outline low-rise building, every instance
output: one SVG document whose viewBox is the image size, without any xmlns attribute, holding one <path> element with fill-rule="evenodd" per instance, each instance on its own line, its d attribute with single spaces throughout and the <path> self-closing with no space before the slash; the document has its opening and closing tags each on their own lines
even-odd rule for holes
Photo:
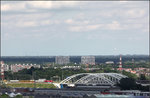
<svg viewBox="0 0 150 98">
<path fill-rule="evenodd" d="M 106 62 L 104 63 L 106 64 L 114 64 L 114 61 L 108 61 Z"/>
</svg>

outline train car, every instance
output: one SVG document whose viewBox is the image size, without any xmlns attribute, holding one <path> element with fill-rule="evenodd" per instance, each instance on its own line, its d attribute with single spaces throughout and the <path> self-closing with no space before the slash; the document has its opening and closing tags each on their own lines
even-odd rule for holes
<svg viewBox="0 0 150 98">
<path fill-rule="evenodd" d="M 19 80 L 20 83 L 34 83 L 34 80 Z"/>
<path fill-rule="evenodd" d="M 53 83 L 53 80 L 46 80 L 43 82 L 49 83 Z"/>
<path fill-rule="evenodd" d="M 19 82 L 19 80 L 10 80 L 11 83 L 15 83 Z"/>
</svg>

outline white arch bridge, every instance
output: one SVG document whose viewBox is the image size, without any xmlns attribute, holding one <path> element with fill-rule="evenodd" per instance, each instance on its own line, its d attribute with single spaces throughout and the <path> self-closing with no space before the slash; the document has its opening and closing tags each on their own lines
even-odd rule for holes
<svg viewBox="0 0 150 98">
<path fill-rule="evenodd" d="M 89 85 L 87 84 L 102 85 L 109 85 L 113 86 L 114 85 L 120 81 L 120 79 L 128 77 L 126 76 L 121 74 L 115 73 L 79 73 L 81 74 L 76 74 L 68 77 L 59 83 L 61 84 L 65 84 L 69 85 L 73 84 L 71 85 L 78 84 L 84 84 Z"/>
</svg>

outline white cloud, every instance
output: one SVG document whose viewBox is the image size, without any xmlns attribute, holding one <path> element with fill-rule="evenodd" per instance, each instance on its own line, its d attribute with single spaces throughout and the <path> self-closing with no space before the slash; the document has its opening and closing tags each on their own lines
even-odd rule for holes
<svg viewBox="0 0 150 98">
<path fill-rule="evenodd" d="M 72 25 L 86 25 L 90 23 L 90 21 L 88 20 L 80 20 L 80 21 L 76 19 L 76 20 L 71 19 L 67 19 L 66 21 L 65 19 L 65 23 Z"/>
<path fill-rule="evenodd" d="M 125 14 L 126 16 L 132 18 L 136 18 L 143 17 L 145 15 L 146 11 L 142 9 L 131 9 L 125 12 Z"/>
<path fill-rule="evenodd" d="M 146 14 L 146 9 L 141 9 L 137 7 L 130 8 L 124 9 L 124 7 L 121 7 L 119 10 L 117 5 L 115 8 L 110 8 L 116 3 L 113 3 L 111 7 L 109 7 L 107 6 L 108 9 L 107 9 L 100 10 L 96 8 L 101 8 L 97 5 L 97 7 L 94 4 L 92 10 L 91 9 L 90 2 L 88 2 L 88 6 L 87 4 L 82 2 L 83 6 L 82 6 L 86 11 L 85 12 L 81 11 L 77 11 L 79 12 L 75 15 L 73 16 L 70 15 L 70 17 L 67 12 L 66 14 L 64 15 L 68 17 L 63 18 L 59 17 L 52 17 L 56 15 L 58 15 L 59 16 L 57 12 L 45 11 L 47 13 L 42 13 L 38 12 L 39 8 L 40 9 L 48 9 L 68 7 L 79 7 L 77 6 L 79 2 L 73 1 L 55 1 L 57 2 L 51 1 L 23 1 L 25 2 L 10 3 L 6 3 L 2 4 L 2 10 L 5 11 L 10 11 L 8 10 L 14 11 L 12 10 L 17 11 L 21 10 L 24 11 L 23 9 L 24 9 L 29 12 L 30 11 L 37 11 L 37 12 L 38 13 L 18 14 L 16 14 L 12 15 L 13 14 L 6 15 L 6 17 L 2 16 L 4 17 L 1 18 L 7 21 L 3 21 L 3 24 L 11 24 L 12 26 L 21 27 L 29 27 L 40 26 L 44 26 L 52 24 L 60 24 L 65 28 L 68 28 L 69 31 L 76 32 L 81 32 L 85 31 L 85 32 L 89 31 L 100 30 L 124 30 L 139 29 L 143 27 L 144 27 L 145 24 L 142 22 L 146 19 L 145 18 L 141 18 Z M 128 4 L 128 2 L 122 2 L 121 0 L 121 4 L 122 3 Z M 87 11 L 86 7 L 88 7 L 89 11 Z M 104 7 L 105 9 L 105 6 L 101 7 L 103 8 Z M 135 23 L 135 22 L 139 22 L 140 23 Z M 146 31 L 145 27 L 144 30 L 145 31 Z M 65 23 L 66 24 L 61 24 L 63 23 Z M 99 4 L 98 2 L 96 3 Z M 95 6 L 95 10 L 94 8 Z"/>
<path fill-rule="evenodd" d="M 15 2 L 11 3 L 13 2 L 9 3 L 7 2 L 3 3 L 2 1 L 1 7 L 1 11 L 23 11 L 21 12 L 25 11 L 23 12 L 27 11 L 30 12 L 35 11 L 41 9 L 48 9 L 59 8 L 68 7 L 72 7 L 77 5 L 79 1 L 23 1 L 21 2 L 20 0 L 19 2 Z M 34 10 L 35 9 L 37 10 Z"/>
<path fill-rule="evenodd" d="M 104 25 L 104 28 L 107 29 L 107 28 L 111 30 L 118 30 L 122 29 L 120 23 L 118 21 L 114 21 L 110 24 L 105 25 L 107 26 Z"/>
<path fill-rule="evenodd" d="M 68 24 L 71 24 L 75 22 L 71 19 L 67 19 L 65 22 Z"/>
<path fill-rule="evenodd" d="M 124 28 L 122 27 L 121 27 L 120 23 L 117 21 L 112 21 L 112 23 L 106 24 L 93 24 L 87 23 L 89 24 L 83 24 L 79 25 L 75 24 L 71 26 L 70 26 L 69 30 L 75 32 L 89 31 L 96 30 L 102 30 L 106 29 L 111 30 L 121 30 Z M 75 23 L 73 22 L 71 21 L 71 23 Z"/>
<path fill-rule="evenodd" d="M 8 4 L 4 4 L 2 5 L 1 6 L 1 11 L 6 11 L 11 9 L 11 8 Z"/>
<path fill-rule="evenodd" d="M 74 27 L 70 27 L 69 30 L 75 32 L 79 32 L 83 30 L 84 28 L 85 27 L 77 26 L 72 26 Z"/>
<path fill-rule="evenodd" d="M 61 23 L 55 20 L 50 19 L 50 18 L 52 14 L 50 13 L 45 13 L 41 14 L 37 13 L 32 13 L 34 14 L 23 14 L 25 15 L 20 14 L 16 14 L 12 15 L 14 14 L 7 15 L 3 16 L 5 15 L 2 15 L 2 22 L 3 22 L 2 26 L 7 27 L 9 26 L 7 25 L 12 25 L 8 27 L 10 28 L 11 27 L 15 28 L 20 27 L 28 27 L 39 26 L 53 24 L 57 24 Z"/>
<path fill-rule="evenodd" d="M 123 3 L 128 3 L 130 1 L 121 0 L 118 2 Z"/>
<path fill-rule="evenodd" d="M 71 31 L 76 32 L 88 31 L 95 30 L 101 27 L 101 25 L 97 24 L 93 25 L 88 25 L 76 26 L 72 26 L 68 29 Z"/>
<path fill-rule="evenodd" d="M 54 20 L 54 22 L 50 20 L 42 20 L 40 21 L 17 21 L 16 23 L 16 27 L 29 27 L 42 26 L 53 24 L 56 22 Z"/>
<path fill-rule="evenodd" d="M 147 12 L 146 13 L 147 10 L 146 9 L 136 8 L 129 8 L 131 9 L 127 8 L 123 8 L 117 9 L 113 8 L 115 9 L 109 10 L 107 9 L 99 12 L 99 16 L 102 18 L 110 18 L 117 17 L 121 19 L 128 19 L 132 18 L 136 19 L 139 18 L 143 18 Z"/>
<path fill-rule="evenodd" d="M 48 25 L 52 23 L 50 20 L 43 20 L 45 21 L 41 21 L 40 24 L 43 25 Z"/>
<path fill-rule="evenodd" d="M 52 1 L 30 1 L 25 3 L 32 8 L 47 8 L 45 9 L 49 8 L 52 8 L 53 6 Z"/>
<path fill-rule="evenodd" d="M 2 2 L 1 7 L 1 11 L 20 11 L 25 9 L 26 8 L 25 3 L 21 2 L 23 3 L 5 3 L 3 4 Z"/>
<path fill-rule="evenodd" d="M 100 45 L 96 45 L 95 41 L 99 43 L 96 44 L 102 44 L 105 42 L 106 46 L 104 50 L 106 49 L 106 53 L 108 52 L 106 47 L 109 46 L 113 50 L 117 50 L 117 46 L 124 44 L 129 46 L 125 47 L 136 48 L 143 47 L 143 49 L 147 49 L 144 47 L 138 44 L 147 46 L 148 34 L 148 18 L 149 18 L 147 2 L 130 2 L 132 1 L 127 2 L 109 1 L 109 3 L 104 1 L 100 2 L 99 1 L 93 2 L 88 2 L 82 1 L 81 3 L 74 1 L 45 1 L 11 1 L 13 2 L 2 1 L 1 7 L 2 9 L 2 40 L 8 40 L 2 43 L 9 48 L 2 49 L 4 50 L 11 49 L 15 47 L 20 46 L 19 44 L 14 44 L 11 48 L 9 43 L 14 41 L 15 42 L 19 42 L 23 39 L 29 41 L 24 41 L 25 44 L 32 46 L 32 44 L 41 42 L 41 46 L 44 42 L 51 45 L 45 45 L 51 50 L 51 46 L 58 43 L 64 46 L 72 45 L 72 43 L 76 44 L 80 46 L 84 46 L 86 41 L 86 44 L 90 44 L 100 48 L 96 50 L 98 51 L 101 49 Z M 82 43 L 78 43 L 80 39 Z M 55 51 L 57 47 L 53 47 Z M 138 39 L 134 37 L 139 36 Z M 134 41 L 136 43 L 130 43 Z M 31 48 L 34 50 L 35 47 Z M 132 46 L 129 44 L 133 44 Z M 88 49 L 88 47 L 84 47 Z M 94 44 L 91 43 L 94 42 Z M 5 51 L 8 52 L 10 51 Z"/>
<path fill-rule="evenodd" d="M 19 22 L 15 25 L 18 27 L 32 27 L 37 26 L 37 23 L 34 21 L 27 21 L 23 22 Z"/>
</svg>

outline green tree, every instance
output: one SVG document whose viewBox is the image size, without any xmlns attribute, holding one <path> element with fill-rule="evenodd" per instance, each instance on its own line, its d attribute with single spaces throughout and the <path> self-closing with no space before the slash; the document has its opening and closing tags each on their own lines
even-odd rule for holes
<svg viewBox="0 0 150 98">
<path fill-rule="evenodd" d="M 13 98 L 23 98 L 23 96 L 22 95 L 18 95 Z"/>
<path fill-rule="evenodd" d="M 135 79 L 131 78 L 123 78 L 120 80 L 120 84 L 119 82 L 118 85 L 122 90 L 134 90 L 136 88 L 136 84 Z"/>
<path fill-rule="evenodd" d="M 136 75 L 129 72 L 127 72 L 123 70 L 122 73 L 124 75 L 128 76 L 130 78 L 137 79 L 137 76 Z"/>
<path fill-rule="evenodd" d="M 147 80 L 144 74 L 140 74 L 140 78 L 138 79 L 143 80 Z"/>
<path fill-rule="evenodd" d="M 8 98 L 10 97 L 6 94 L 2 94 L 0 97 L 1 98 Z"/>
</svg>

